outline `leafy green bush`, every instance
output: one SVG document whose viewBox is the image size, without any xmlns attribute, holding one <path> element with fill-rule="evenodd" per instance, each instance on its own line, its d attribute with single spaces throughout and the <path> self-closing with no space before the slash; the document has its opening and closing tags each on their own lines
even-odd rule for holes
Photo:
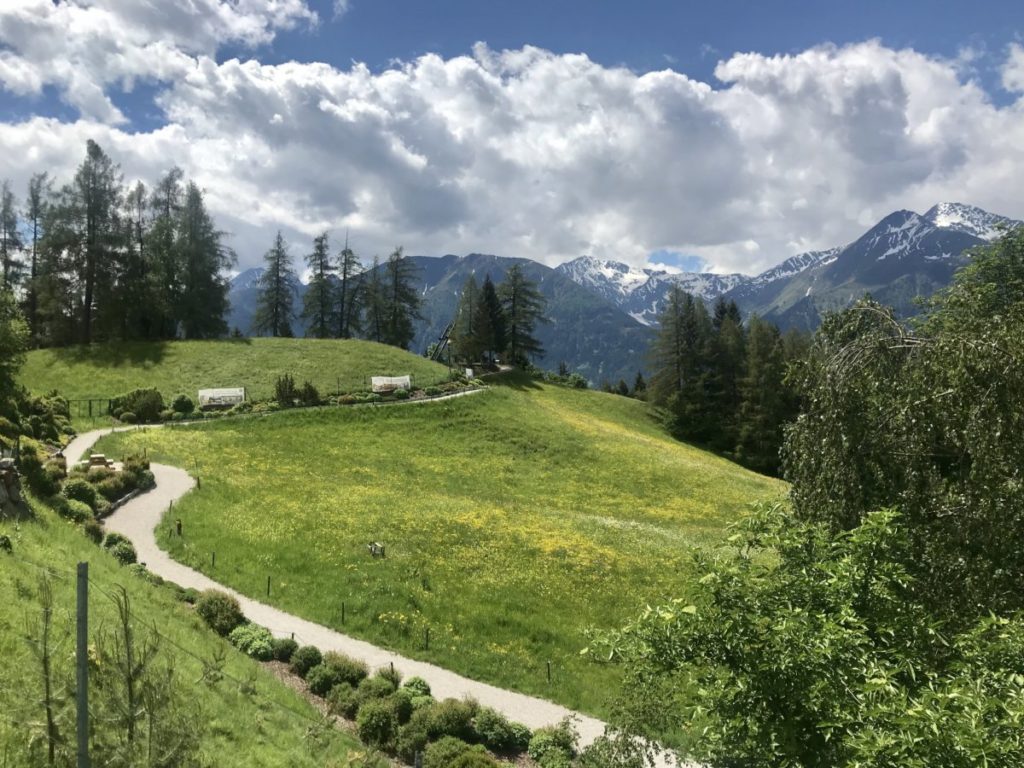
<svg viewBox="0 0 1024 768">
<path fill-rule="evenodd" d="M 160 421 L 164 422 L 172 420 L 175 414 L 175 411 L 171 409 L 165 409 L 160 412 L 159 417 Z"/>
<path fill-rule="evenodd" d="M 97 493 L 95 488 L 86 480 L 81 478 L 72 478 L 65 483 L 63 490 L 63 495 L 70 500 L 76 500 L 84 503 L 89 506 L 91 510 L 95 510 L 96 506 Z"/>
<path fill-rule="evenodd" d="M 480 745 L 472 746 L 464 741 L 451 736 L 446 736 L 428 745 L 424 753 L 423 762 L 424 768 L 449 768 L 465 755 L 474 753 L 486 757 L 486 752 Z"/>
<path fill-rule="evenodd" d="M 130 539 L 119 533 L 111 531 L 105 535 L 103 542 L 103 548 L 110 549 L 119 543 L 126 542 L 130 543 Z"/>
<path fill-rule="evenodd" d="M 128 565 L 137 562 L 137 553 L 132 543 L 128 541 L 120 541 L 108 550 L 112 556 L 122 565 Z"/>
<path fill-rule="evenodd" d="M 189 415 L 179 412 L 175 412 L 172 417 L 172 421 L 177 422 L 184 421 Z"/>
<path fill-rule="evenodd" d="M 333 687 L 327 697 L 330 713 L 352 720 L 356 717 L 360 704 L 355 688 L 348 683 L 342 682 Z"/>
<path fill-rule="evenodd" d="M 52 496 L 60 490 L 60 482 L 63 476 L 63 471 L 57 472 L 46 469 L 52 462 L 48 459 L 46 450 L 37 442 L 29 438 L 22 438 L 20 445 L 20 459 L 19 466 L 20 470 L 25 477 L 29 488 L 35 493 L 41 496 Z"/>
<path fill-rule="evenodd" d="M 86 504 L 75 499 L 66 499 L 58 497 L 58 501 L 54 506 L 58 514 L 62 517 L 75 523 L 81 524 L 93 519 L 93 510 Z"/>
<path fill-rule="evenodd" d="M 399 723 L 403 725 L 409 721 L 413 712 L 412 700 L 414 697 L 412 691 L 400 688 L 396 691 L 388 698 L 393 704 Z"/>
<path fill-rule="evenodd" d="M 294 406 L 299 394 L 292 376 L 286 373 L 278 377 L 275 383 L 275 399 L 281 408 L 289 408 Z"/>
<path fill-rule="evenodd" d="M 185 394 L 178 394 L 173 400 L 171 404 L 171 410 L 177 413 L 186 414 L 191 414 L 195 409 L 195 404 L 191 397 Z"/>
<path fill-rule="evenodd" d="M 570 720 L 566 719 L 556 726 L 546 727 L 538 729 L 530 740 L 527 751 L 530 758 L 543 768 L 568 768 L 576 752 L 577 737 Z"/>
<path fill-rule="evenodd" d="M 505 754 L 513 754 L 525 751 L 528 747 L 531 736 L 529 729 L 519 724 L 513 724 L 502 714 L 491 708 L 483 707 L 478 711 L 474 721 L 474 727 L 478 740 L 494 752 Z"/>
<path fill-rule="evenodd" d="M 310 692 L 318 696 L 326 697 L 334 687 L 343 682 L 345 682 L 337 669 L 324 661 L 309 669 L 305 677 Z"/>
<path fill-rule="evenodd" d="M 126 487 L 130 481 L 122 472 L 111 476 L 99 482 L 94 485 L 95 491 L 101 496 L 109 502 L 116 501 L 126 494 L 130 489 Z"/>
<path fill-rule="evenodd" d="M 104 536 L 104 531 L 102 526 L 94 519 L 90 518 L 83 521 L 83 532 L 86 536 L 88 538 L 96 544 L 100 544 Z"/>
<path fill-rule="evenodd" d="M 408 722 L 399 728 L 396 740 L 395 750 L 400 759 L 409 764 L 413 763 L 416 753 L 424 751 L 430 740 L 428 727 L 429 723 L 429 713 L 425 710 L 414 711 Z"/>
<path fill-rule="evenodd" d="M 477 708 L 475 702 L 450 698 L 436 703 L 427 710 L 430 715 L 428 730 L 432 739 L 447 736 L 451 736 L 468 742 L 474 740 L 476 734 L 473 727 L 473 720 Z"/>
<path fill-rule="evenodd" d="M 210 589 L 202 592 L 196 603 L 196 610 L 200 617 L 216 632 L 222 636 L 227 636 L 245 620 L 238 602 L 234 597 L 219 590 Z"/>
<path fill-rule="evenodd" d="M 399 388 L 393 391 L 393 395 L 396 400 L 402 400 L 409 399 L 410 395 L 409 391 L 403 388 Z"/>
<path fill-rule="evenodd" d="M 358 402 L 358 398 L 352 394 L 346 394 L 337 398 L 337 405 L 349 405 Z"/>
<path fill-rule="evenodd" d="M 298 398 L 301 404 L 305 406 L 315 406 L 321 403 L 320 395 L 317 389 L 312 383 L 307 380 L 299 391 Z"/>
<path fill-rule="evenodd" d="M 251 657 L 260 661 L 270 661 L 273 657 L 273 638 L 269 630 L 256 624 L 249 623 L 237 626 L 229 634 L 229 641 L 237 648 Z"/>
<path fill-rule="evenodd" d="M 401 687 L 409 689 L 419 696 L 431 696 L 431 690 L 429 685 L 423 678 L 416 676 L 408 678 Z"/>
<path fill-rule="evenodd" d="M 450 764 L 451 768 L 490 768 L 500 766 L 499 762 L 485 752 L 479 750 L 479 746 L 464 753 L 457 758 Z"/>
<path fill-rule="evenodd" d="M 111 413 L 120 420 L 127 423 L 143 422 L 148 423 L 159 421 L 161 411 L 166 410 L 163 398 L 159 391 L 154 388 L 137 389 L 112 399 L 111 404 Z M 126 418 L 129 414 L 134 415 L 133 421 Z"/>
<path fill-rule="evenodd" d="M 400 671 L 389 665 L 390 666 L 381 667 L 375 672 L 375 676 L 389 681 L 393 690 L 397 690 L 401 684 L 402 678 L 402 674 Z"/>
<path fill-rule="evenodd" d="M 85 478 L 90 484 L 95 485 L 115 475 L 114 470 L 107 466 L 93 466 L 87 468 L 85 472 Z"/>
<path fill-rule="evenodd" d="M 443 391 L 439 387 L 433 386 L 429 386 L 424 389 L 424 394 L 428 396 L 436 396 L 441 395 Z"/>
<path fill-rule="evenodd" d="M 298 648 L 298 644 L 294 639 L 288 638 L 275 638 L 273 641 L 273 656 L 274 660 L 286 663 L 290 663 L 295 652 Z"/>
<path fill-rule="evenodd" d="M 392 695 L 396 690 L 393 686 L 390 681 L 379 677 L 367 677 L 360 682 L 357 688 L 357 695 L 361 703 L 364 702 L 386 698 Z"/>
<path fill-rule="evenodd" d="M 120 421 L 126 424 L 135 424 L 139 422 L 137 415 L 131 411 L 123 411 L 118 418 Z"/>
<path fill-rule="evenodd" d="M 319 649 L 314 646 L 301 646 L 293 653 L 290 664 L 291 671 L 304 679 L 311 669 L 323 662 L 323 657 Z"/>
<path fill-rule="evenodd" d="M 358 735 L 365 744 L 386 751 L 393 748 L 399 725 L 393 706 L 388 700 L 373 700 L 365 703 L 359 708 L 356 718 Z"/>
<path fill-rule="evenodd" d="M 337 652 L 324 653 L 323 662 L 333 668 L 341 681 L 347 682 L 356 687 L 368 676 L 369 672 L 367 665 L 363 662 Z"/>
</svg>

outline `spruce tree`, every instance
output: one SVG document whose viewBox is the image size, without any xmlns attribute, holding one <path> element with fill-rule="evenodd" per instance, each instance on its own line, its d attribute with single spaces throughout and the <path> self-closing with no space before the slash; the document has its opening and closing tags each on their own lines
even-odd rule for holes
<svg viewBox="0 0 1024 768">
<path fill-rule="evenodd" d="M 366 287 L 362 267 L 358 258 L 349 246 L 347 236 L 345 246 L 339 255 L 339 261 L 337 270 L 338 284 L 336 295 L 337 303 L 336 313 L 338 338 L 351 338 L 361 333 L 361 318 Z"/>
<path fill-rule="evenodd" d="M 33 345 L 39 343 L 38 299 L 40 270 L 39 243 L 43 235 L 43 224 L 52 191 L 48 173 L 36 173 L 30 178 L 24 214 L 29 231 L 29 264 L 25 306 Z"/>
<path fill-rule="evenodd" d="M 419 313 L 420 299 L 415 283 L 418 270 L 414 263 L 404 257 L 400 246 L 388 258 L 384 268 L 385 314 L 383 337 L 385 343 L 407 350 L 415 335 L 413 320 L 420 317 Z"/>
<path fill-rule="evenodd" d="M 273 245 L 264 256 L 265 270 L 259 281 L 261 290 L 253 327 L 256 333 L 279 337 L 292 337 L 291 321 L 294 317 L 293 301 L 297 280 L 286 244 L 279 230 Z"/>
<path fill-rule="evenodd" d="M 475 327 L 475 332 L 478 339 L 482 358 L 487 353 L 493 361 L 494 354 L 505 351 L 507 341 L 506 325 L 504 313 L 495 287 L 488 273 L 481 288 Z"/>
<path fill-rule="evenodd" d="M 229 286 L 222 273 L 235 263 L 235 253 L 223 244 L 223 233 L 217 230 L 205 207 L 202 193 L 196 184 L 190 181 L 186 187 L 178 230 L 177 248 L 181 270 L 182 291 L 176 314 L 185 338 L 214 338 L 227 334 L 227 325 L 224 317 L 228 308 L 227 293 Z M 293 273 L 288 295 L 289 307 L 296 280 Z"/>
<path fill-rule="evenodd" d="M 371 269 L 365 277 L 365 300 L 364 304 L 366 333 L 367 338 L 380 343 L 384 343 L 387 311 L 387 304 L 384 286 L 382 279 L 379 258 L 375 255 Z"/>
<path fill-rule="evenodd" d="M 459 360 L 471 363 L 480 359 L 484 348 L 477 333 L 477 324 L 480 304 L 480 291 L 472 274 L 466 279 L 461 292 L 458 307 L 456 312 L 455 323 L 451 333 L 450 343 L 455 356 Z"/>
<path fill-rule="evenodd" d="M 746 466 L 761 472 L 772 474 L 778 473 L 786 412 L 783 391 L 784 364 L 781 338 L 777 327 L 761 320 L 755 315 L 750 318 L 748 325 L 746 370 L 740 385 L 742 400 L 740 407 L 736 452 L 737 459 Z"/>
<path fill-rule="evenodd" d="M 19 255 L 22 245 L 18 224 L 18 219 L 15 199 L 8 180 L 4 179 L 0 184 L 0 267 L 2 267 L 2 276 L 0 276 L 0 288 L 11 288 L 20 282 L 23 266 L 20 261 Z"/>
<path fill-rule="evenodd" d="M 319 338 L 328 338 L 331 334 L 332 320 L 335 309 L 334 289 L 331 281 L 334 271 L 329 254 L 328 233 L 324 232 L 314 239 L 313 250 L 306 258 L 306 263 L 311 271 L 311 278 L 305 296 L 302 316 L 307 325 L 307 336 Z"/>
<path fill-rule="evenodd" d="M 534 357 L 543 357 L 544 353 L 543 347 L 534 335 L 536 323 L 545 322 L 543 315 L 546 305 L 546 300 L 533 282 L 526 278 L 520 264 L 515 264 L 508 271 L 498 291 L 506 327 L 506 345 L 509 361 L 513 364 L 523 363 Z"/>
</svg>

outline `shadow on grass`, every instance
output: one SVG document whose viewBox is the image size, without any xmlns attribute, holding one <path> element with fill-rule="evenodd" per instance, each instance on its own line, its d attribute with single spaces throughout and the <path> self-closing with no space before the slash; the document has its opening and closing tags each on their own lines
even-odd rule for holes
<svg viewBox="0 0 1024 768">
<path fill-rule="evenodd" d="M 151 342 L 109 342 L 75 346 L 66 348 L 64 356 L 67 361 L 73 363 L 86 363 L 103 366 L 112 366 L 128 364 L 134 365 L 161 362 L 166 355 L 169 342 L 164 341 L 155 341 Z"/>
<path fill-rule="evenodd" d="M 485 379 L 486 383 L 498 386 L 506 386 L 520 391 L 531 390 L 538 390 L 542 388 L 541 383 L 525 372 L 518 370 L 511 370 L 498 373 L 488 374 Z"/>
</svg>

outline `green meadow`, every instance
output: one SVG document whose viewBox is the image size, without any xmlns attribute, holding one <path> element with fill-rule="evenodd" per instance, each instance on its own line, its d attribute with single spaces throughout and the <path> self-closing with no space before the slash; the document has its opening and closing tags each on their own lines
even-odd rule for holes
<svg viewBox="0 0 1024 768">
<path fill-rule="evenodd" d="M 30 352 L 18 378 L 32 392 L 42 393 L 57 388 L 66 398 L 110 398 L 140 387 L 157 387 L 167 400 L 182 392 L 195 398 L 198 388 L 245 386 L 251 398 L 272 398 L 276 378 L 289 372 L 300 386 L 307 379 L 323 393 L 369 389 L 369 376 L 412 374 L 415 386 L 429 386 L 448 378 L 448 368 L 386 345 L 360 340 L 254 338 L 212 341 L 135 342 L 45 349 Z"/>
<path fill-rule="evenodd" d="M 180 560 L 241 591 L 312 620 L 487 682 L 539 695 L 598 714 L 605 713 L 617 679 L 616 670 L 582 657 L 587 628 L 616 628 L 650 602 L 685 594 L 691 580 L 690 549 L 715 538 L 754 501 L 783 496 L 784 484 L 667 437 L 643 403 L 612 395 L 539 384 L 516 376 L 479 394 L 442 402 L 386 408 L 323 408 L 118 434 L 103 439 L 99 449 L 110 455 L 146 451 L 150 458 L 186 468 L 200 478 L 201 487 L 178 504 L 158 532 L 161 543 Z M 370 557 L 368 542 L 385 544 L 385 558 Z M 184 526 L 181 539 L 172 530 L 178 517 Z"/>
<path fill-rule="evenodd" d="M 0 720 L 0 747 L 4 765 L 46 765 L 41 660 L 32 647 L 40 642 L 41 579 L 48 579 L 53 596 L 53 630 L 50 637 L 58 734 L 67 758 L 57 764 L 71 764 L 74 760 L 75 717 L 73 691 L 74 679 L 76 562 L 89 562 L 89 619 L 91 649 L 100 633 L 109 636 L 116 626 L 116 608 L 110 597 L 122 585 L 129 596 L 136 641 L 140 646 L 154 639 L 150 627 L 158 629 L 160 653 L 154 664 L 171 660 L 188 716 L 194 719 L 203 764 L 234 768 L 342 765 L 354 753 L 363 751 L 354 738 L 332 729 L 321 729 L 319 715 L 304 698 L 277 680 L 268 670 L 233 648 L 226 640 L 215 635 L 188 605 L 175 599 L 170 588 L 155 586 L 117 563 L 115 559 L 41 504 L 35 504 L 35 518 L 21 521 L 0 520 L 0 534 L 10 537 L 13 553 L 0 553 L 0 623 L 0 701 L 4 701 L 4 716 Z M 104 660 L 97 655 L 91 676 Z M 109 728 L 111 724 L 99 721 L 97 727 Z M 220 679 L 210 671 L 219 667 Z"/>
</svg>

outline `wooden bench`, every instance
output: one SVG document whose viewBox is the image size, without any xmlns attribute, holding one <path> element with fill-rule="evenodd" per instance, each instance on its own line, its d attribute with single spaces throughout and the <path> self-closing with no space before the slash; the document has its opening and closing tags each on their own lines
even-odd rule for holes
<svg viewBox="0 0 1024 768">
<path fill-rule="evenodd" d="M 385 557 L 385 546 L 378 542 L 370 542 L 368 545 L 368 550 L 372 557 Z"/>
</svg>

